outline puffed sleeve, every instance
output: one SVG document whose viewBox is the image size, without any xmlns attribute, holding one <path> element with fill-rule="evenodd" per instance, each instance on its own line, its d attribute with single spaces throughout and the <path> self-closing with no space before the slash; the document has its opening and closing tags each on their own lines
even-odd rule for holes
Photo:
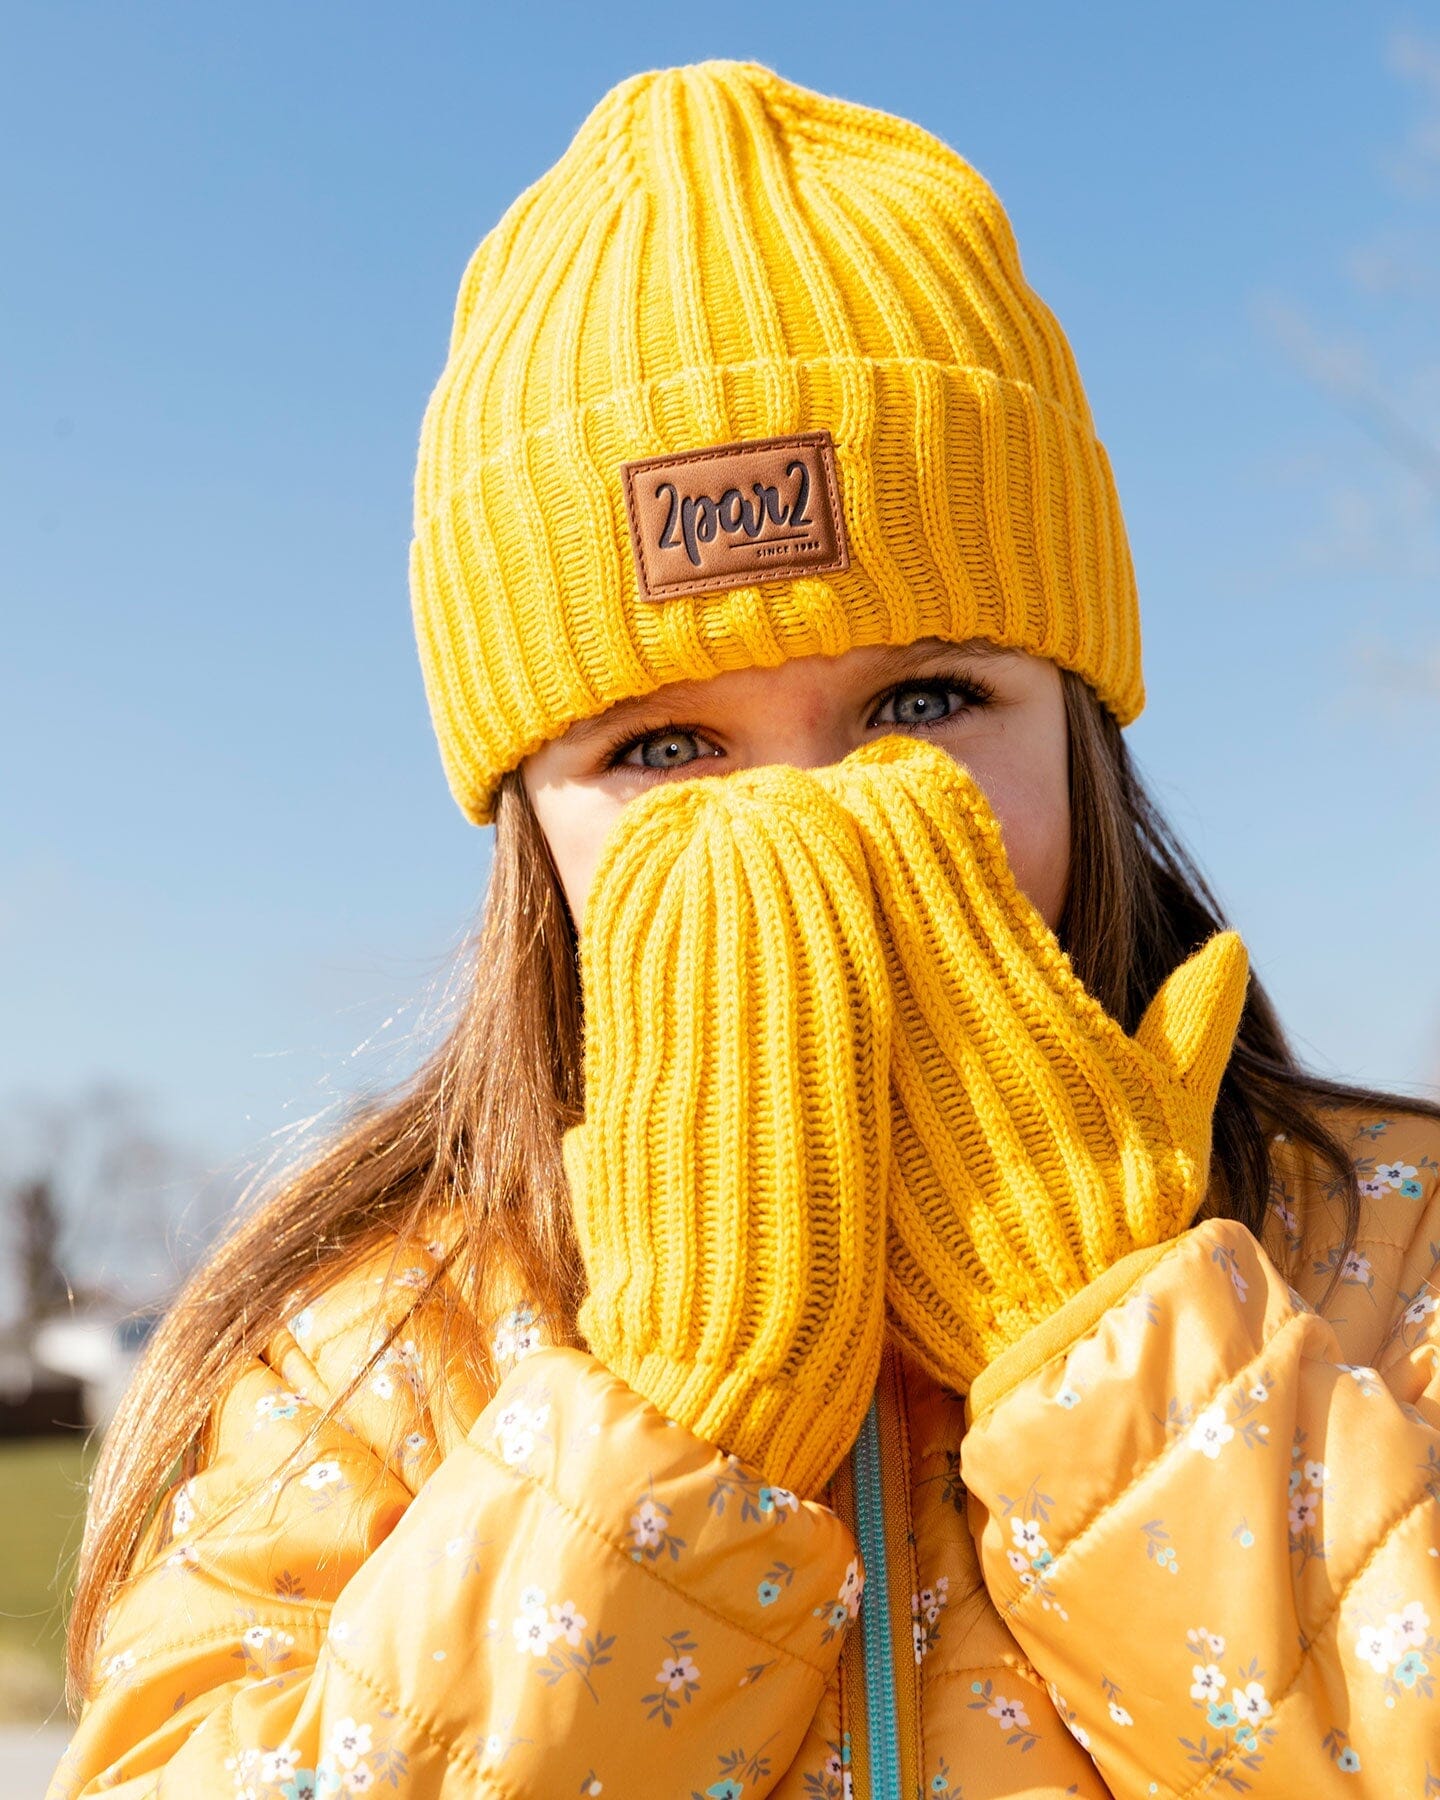
<svg viewBox="0 0 1440 1800">
<path fill-rule="evenodd" d="M 492 1393 L 456 1398 L 442 1333 L 411 1318 L 338 1411 L 329 1406 L 357 1350 L 376 1342 L 372 1310 L 338 1302 L 302 1313 L 269 1351 L 240 1369 L 217 1410 L 199 1472 L 168 1497 L 137 1572 L 111 1608 L 94 1687 L 48 1800 L 105 1795 L 294 1800 L 373 1789 L 407 1796 L 613 1794 L 668 1796 L 710 1786 L 733 1768 L 747 1795 L 768 1793 L 803 1740 L 859 1601 L 854 1542 L 832 1511 L 800 1501 L 666 1419 L 586 1352 L 529 1343 Z"/>
<path fill-rule="evenodd" d="M 1440 1345 L 1436 1336 L 1440 1205 L 1417 1187 L 1410 1217 L 1411 1246 L 1374 1367 L 1348 1362 L 1334 1326 L 1307 1305 L 1244 1225 L 1211 1218 L 1170 1243 L 1122 1261 L 986 1371 L 972 1393 L 962 1464 L 987 1588 L 1117 1797 L 1240 1791 L 1259 1799 L 1440 1793 Z"/>
</svg>

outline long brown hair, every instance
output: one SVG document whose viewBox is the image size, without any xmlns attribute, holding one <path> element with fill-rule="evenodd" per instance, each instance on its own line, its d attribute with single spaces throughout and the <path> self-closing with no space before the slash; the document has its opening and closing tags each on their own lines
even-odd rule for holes
<svg viewBox="0 0 1440 1800">
<path fill-rule="evenodd" d="M 500 785 L 488 896 L 457 1015 L 445 1039 L 405 1087 L 346 1126 L 319 1157 L 242 1215 L 181 1293 L 154 1338 L 107 1436 L 96 1468 L 69 1627 L 70 1693 L 76 1705 L 87 1691 L 99 1623 L 132 1563 L 155 1496 L 196 1451 L 206 1418 L 239 1358 L 257 1351 L 286 1316 L 384 1232 L 409 1237 L 438 1204 L 460 1215 L 458 1284 L 471 1294 L 484 1292 L 487 1270 L 509 1266 L 564 1335 L 584 1288 L 560 1151 L 560 1135 L 582 1112 L 582 1012 L 575 930 L 553 861 L 517 770 Z M 1205 880 L 1149 798 L 1118 727 L 1081 677 L 1063 674 L 1070 747 L 1072 878 L 1058 933 L 1082 982 L 1129 1032 L 1166 975 L 1227 920 Z M 1262 1233 L 1271 1190 L 1269 1138 L 1278 1130 L 1311 1149 L 1345 1199 L 1348 1249 L 1359 1221 L 1360 1195 L 1347 1149 L 1323 1124 L 1326 1108 L 1355 1103 L 1440 1117 L 1440 1105 L 1322 1079 L 1301 1070 L 1260 981 L 1252 974 L 1247 1003 L 1216 1108 L 1213 1162 L 1219 1177 L 1208 1204 Z"/>
</svg>

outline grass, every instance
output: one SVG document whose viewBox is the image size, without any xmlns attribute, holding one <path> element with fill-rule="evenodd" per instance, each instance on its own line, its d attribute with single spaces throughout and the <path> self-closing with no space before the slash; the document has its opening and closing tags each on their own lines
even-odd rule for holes
<svg viewBox="0 0 1440 1800">
<path fill-rule="evenodd" d="M 70 1575 L 80 1540 L 86 1485 L 94 1453 L 78 1435 L 0 1444 L 0 1720 L 29 1721 L 54 1716 L 63 1692 L 63 1638 Z"/>
</svg>

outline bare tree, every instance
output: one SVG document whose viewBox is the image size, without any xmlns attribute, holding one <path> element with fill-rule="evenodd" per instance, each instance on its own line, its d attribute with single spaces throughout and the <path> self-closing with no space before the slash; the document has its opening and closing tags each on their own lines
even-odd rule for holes
<svg viewBox="0 0 1440 1800">
<path fill-rule="evenodd" d="M 10 1192 L 17 1249 L 21 1319 L 27 1325 L 33 1325 L 65 1307 L 70 1290 L 58 1258 L 61 1218 L 52 1180 L 42 1175 L 18 1182 Z"/>
<path fill-rule="evenodd" d="M 0 1217 L 9 1226 L 3 1256 L 0 1310 L 33 1324 L 76 1303 L 99 1300 L 124 1308 L 163 1302 L 208 1241 L 232 1196 L 228 1178 L 154 1125 L 142 1096 L 118 1084 L 99 1084 L 63 1101 L 16 1096 L 0 1106 L 4 1121 L 0 1167 Z"/>
</svg>

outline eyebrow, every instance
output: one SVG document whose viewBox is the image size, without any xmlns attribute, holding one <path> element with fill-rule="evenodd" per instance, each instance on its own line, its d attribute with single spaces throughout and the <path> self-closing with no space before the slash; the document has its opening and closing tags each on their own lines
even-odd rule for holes
<svg viewBox="0 0 1440 1800">
<path fill-rule="evenodd" d="M 567 741 L 578 746 L 614 729 L 626 719 L 660 707 L 671 711 L 684 707 L 707 686 L 706 680 L 665 683 L 647 693 L 615 702 L 601 713 L 572 724 L 565 736 Z M 880 647 L 871 667 L 874 678 L 883 679 L 940 654 L 967 655 L 979 658 L 1006 658 L 1016 652 L 982 637 L 959 641 L 927 637 L 901 645 Z"/>
</svg>

